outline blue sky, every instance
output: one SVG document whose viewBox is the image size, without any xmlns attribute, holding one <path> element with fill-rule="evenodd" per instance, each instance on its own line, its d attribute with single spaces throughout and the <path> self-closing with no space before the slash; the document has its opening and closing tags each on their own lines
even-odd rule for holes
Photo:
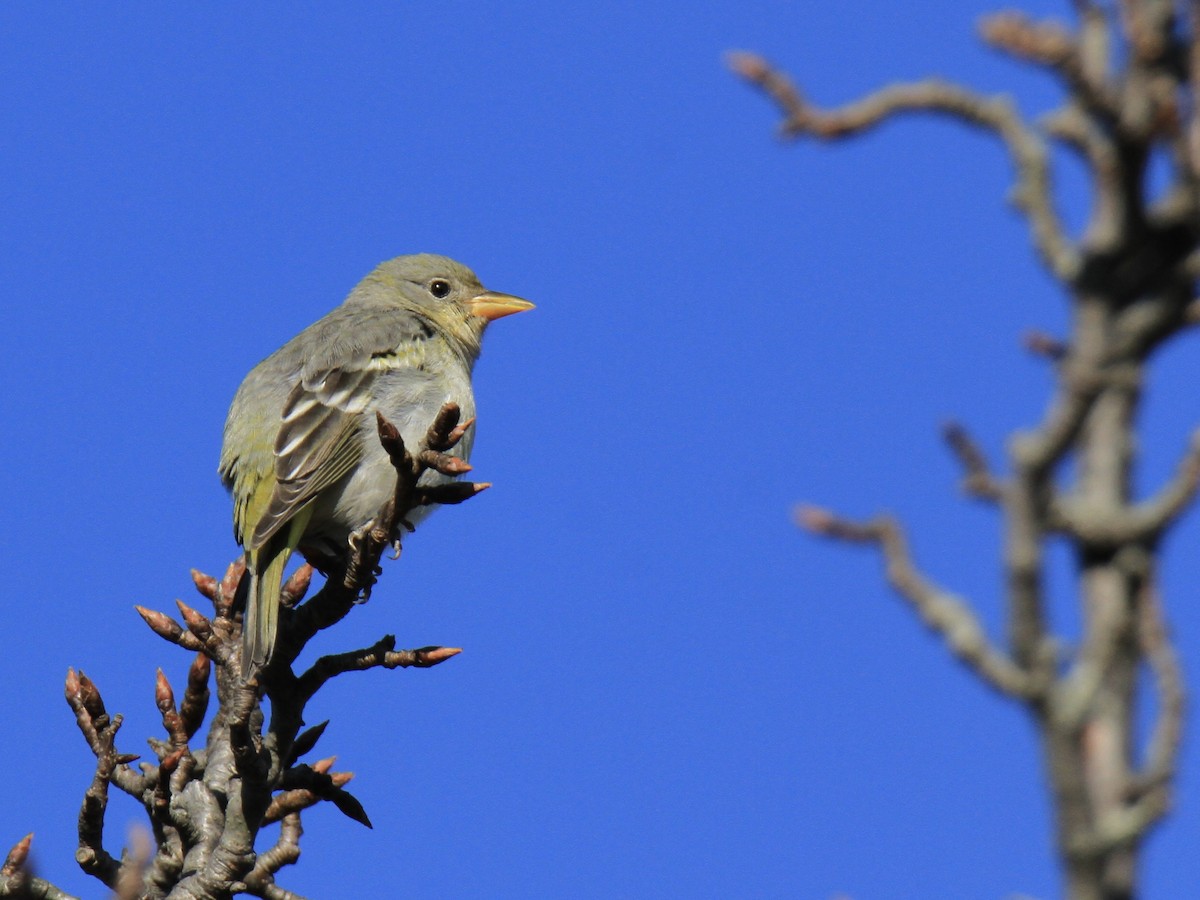
<svg viewBox="0 0 1200 900">
<path fill-rule="evenodd" d="M 260 4 L 249 10 L 0 6 L 0 267 L 9 303 L 0 343 L 4 387 L 3 534 L 7 599 L 0 607 L 0 770 L 10 772 L 0 810 L 0 845 L 33 830 L 39 870 L 75 893 L 100 895 L 73 863 L 75 817 L 92 762 L 60 693 L 67 666 L 83 667 L 126 721 L 123 747 L 138 753 L 161 728 L 152 701 L 156 665 L 181 685 L 188 659 L 145 630 L 131 608 L 191 598 L 189 567 L 218 572 L 237 553 L 216 466 L 225 407 L 252 364 L 337 303 L 380 260 L 409 251 L 444 252 L 473 266 L 487 286 L 533 299 L 538 311 L 496 324 L 477 370 L 476 474 L 495 490 L 426 522 L 366 605 L 321 640 L 318 651 L 345 650 L 394 632 L 402 646 L 463 645 L 462 656 L 433 671 L 372 672 L 338 680 L 312 707 L 314 719 L 332 718 L 319 755 L 336 753 L 376 826 L 368 832 L 329 808 L 306 814 L 303 860 L 280 881 L 308 897 L 369 896 L 386 887 L 459 896 L 688 897 L 1051 897 L 1058 891 L 1036 744 L 1028 721 L 957 668 L 882 585 L 870 553 L 823 544 L 793 529 L 790 506 L 810 499 L 859 516 L 890 508 L 908 521 L 918 557 L 933 576 L 971 597 L 993 629 L 1001 623 L 996 517 L 957 496 L 955 467 L 936 438 L 940 421 L 961 417 L 997 459 L 1006 434 L 1039 418 L 1051 379 L 1018 345 L 1026 328 L 1063 329 L 1066 303 L 1032 258 L 1023 224 L 1005 206 L 1008 160 L 989 140 L 943 122 L 903 121 L 844 147 L 778 144 L 773 110 L 722 68 L 724 50 L 755 49 L 787 67 L 820 103 L 844 101 L 890 79 L 938 74 L 1017 95 L 1029 113 L 1054 104 L 1051 82 L 991 54 L 973 36 L 983 3 L 783 3 Z M 1196 338 L 1168 349 L 1148 388 L 1141 483 L 1149 490 L 1170 470 L 1196 417 Z M 1177 813 L 1149 845 L 1145 896 L 1170 898 L 1200 877 L 1200 753 L 1189 739 Z M 1167 544 L 1166 599 L 1186 666 L 1200 657 L 1195 516 Z M 1061 552 L 1054 613 L 1070 633 L 1074 601 Z M 141 813 L 117 797 L 108 814 L 112 848 Z M 1081 176 L 1063 160 L 1068 219 L 1083 221 Z M 1025 9 L 1066 16 L 1068 3 L 1025 4 Z"/>
</svg>

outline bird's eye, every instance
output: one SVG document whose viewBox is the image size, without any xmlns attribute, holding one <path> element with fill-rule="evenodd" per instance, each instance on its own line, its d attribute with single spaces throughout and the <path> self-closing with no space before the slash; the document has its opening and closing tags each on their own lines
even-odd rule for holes
<svg viewBox="0 0 1200 900">
<path fill-rule="evenodd" d="M 445 298 L 451 292 L 451 286 L 448 281 L 441 279 L 435 279 L 430 282 L 429 289 L 430 293 L 436 298 Z"/>
</svg>

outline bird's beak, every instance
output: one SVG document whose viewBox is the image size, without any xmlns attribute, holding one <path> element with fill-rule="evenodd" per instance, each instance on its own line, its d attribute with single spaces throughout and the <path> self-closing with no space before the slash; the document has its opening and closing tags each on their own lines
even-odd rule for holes
<svg viewBox="0 0 1200 900">
<path fill-rule="evenodd" d="M 506 316 L 535 308 L 533 304 L 523 299 L 507 294 L 490 291 L 484 291 L 469 300 L 467 304 L 470 314 L 491 321 Z"/>
</svg>

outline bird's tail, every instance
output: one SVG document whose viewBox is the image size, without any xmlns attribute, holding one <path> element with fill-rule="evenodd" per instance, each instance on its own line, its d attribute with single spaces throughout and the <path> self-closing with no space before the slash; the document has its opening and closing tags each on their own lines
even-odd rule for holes
<svg viewBox="0 0 1200 900">
<path fill-rule="evenodd" d="M 274 645 L 278 622 L 278 612 L 283 573 L 291 552 L 290 548 L 285 545 L 276 547 L 264 547 L 255 553 L 251 566 L 251 582 L 246 606 L 243 629 L 243 651 L 242 656 L 244 677 L 248 679 L 268 663 Z"/>
<path fill-rule="evenodd" d="M 290 522 L 286 535 L 281 539 L 278 535 L 261 548 L 249 554 L 251 581 L 244 617 L 242 659 L 244 678 L 248 679 L 268 663 L 274 649 L 278 625 L 281 590 L 285 568 L 292 552 L 297 545 L 311 515 L 311 510 L 303 510 Z"/>
</svg>

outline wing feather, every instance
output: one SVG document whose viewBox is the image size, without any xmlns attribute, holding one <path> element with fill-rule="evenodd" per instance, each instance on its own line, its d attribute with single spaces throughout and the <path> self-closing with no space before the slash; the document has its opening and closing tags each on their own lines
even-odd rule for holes
<svg viewBox="0 0 1200 900">
<path fill-rule="evenodd" d="M 362 323 L 388 326 L 375 329 L 376 341 L 362 341 L 362 335 L 373 331 L 369 326 L 358 329 L 354 343 L 340 346 L 346 357 L 342 363 L 325 368 L 307 367 L 285 402 L 274 446 L 274 485 L 270 498 L 245 545 L 251 550 L 261 547 L 290 519 L 326 489 L 350 472 L 362 457 L 361 431 L 363 418 L 371 402 L 376 378 L 382 373 L 404 368 L 421 369 L 432 330 L 411 315 L 373 323 Z M 331 361 L 328 349 L 319 362 Z"/>
</svg>

